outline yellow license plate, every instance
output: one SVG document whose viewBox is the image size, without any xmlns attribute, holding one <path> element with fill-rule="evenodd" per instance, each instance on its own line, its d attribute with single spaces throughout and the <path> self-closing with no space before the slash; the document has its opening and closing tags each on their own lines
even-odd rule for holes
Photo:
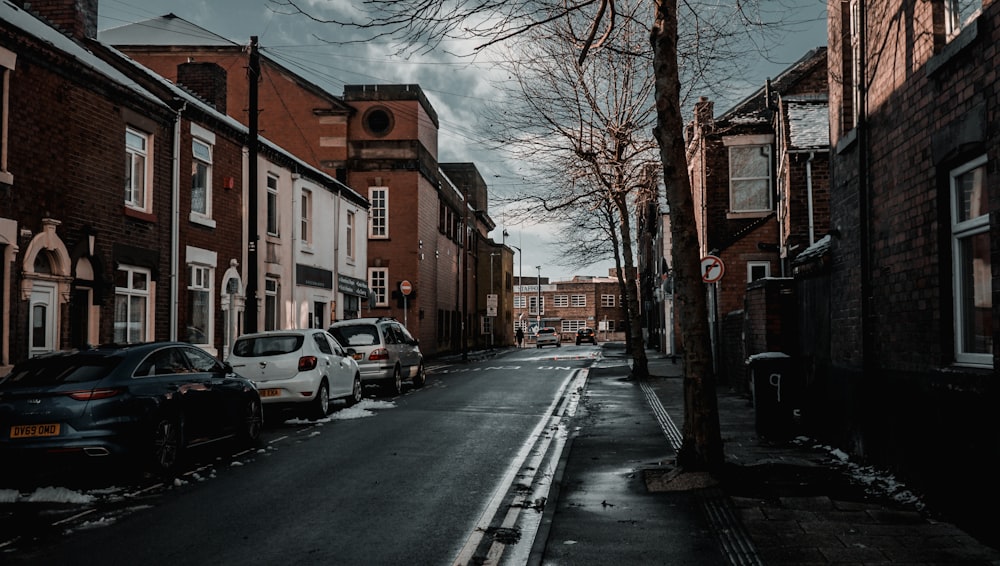
<svg viewBox="0 0 1000 566">
<path fill-rule="evenodd" d="M 280 396 L 280 389 L 273 388 L 271 389 L 263 389 L 259 390 L 259 396 L 263 398 L 268 397 L 275 397 Z"/>
<path fill-rule="evenodd" d="M 10 435 L 10 439 L 21 438 L 30 438 L 39 437 L 58 436 L 60 433 L 60 424 L 55 423 L 51 424 L 14 425 L 12 425 Z"/>
</svg>

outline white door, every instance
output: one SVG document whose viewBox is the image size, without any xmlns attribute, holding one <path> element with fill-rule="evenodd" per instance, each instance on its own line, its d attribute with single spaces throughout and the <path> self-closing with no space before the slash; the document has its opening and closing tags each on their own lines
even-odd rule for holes
<svg viewBox="0 0 1000 566">
<path fill-rule="evenodd" d="M 58 304 L 56 300 L 56 286 L 47 283 L 35 282 L 32 287 L 29 314 L 29 355 L 33 356 L 43 353 L 50 352 L 56 349 L 57 315 Z"/>
</svg>

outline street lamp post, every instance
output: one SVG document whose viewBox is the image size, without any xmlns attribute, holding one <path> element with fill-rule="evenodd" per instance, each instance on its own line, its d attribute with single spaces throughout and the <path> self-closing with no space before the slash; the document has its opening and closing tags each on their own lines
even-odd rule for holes
<svg viewBox="0 0 1000 566">
<path fill-rule="evenodd" d="M 541 301 L 541 289 L 540 274 L 541 266 L 536 266 L 538 274 L 536 281 L 536 303 L 537 323 L 536 336 L 541 327 L 542 304 Z"/>
<path fill-rule="evenodd" d="M 496 256 L 500 256 L 501 254 L 497 252 L 491 252 L 490 257 L 490 281 L 491 285 L 490 294 L 493 295 L 494 300 L 497 300 L 495 290 L 494 280 L 493 259 Z M 495 337 L 495 323 L 497 316 L 494 314 L 493 320 L 490 326 L 490 347 L 494 347 Z M 497 301 L 497 308 L 499 308 L 499 302 Z"/>
<path fill-rule="evenodd" d="M 522 252 L 520 247 L 511 245 L 512 248 L 517 250 L 518 254 L 519 261 L 518 278 L 518 285 L 519 287 L 523 286 L 522 268 L 523 256 Z M 523 333 L 523 321 L 522 316 L 518 316 L 518 328 L 521 328 Z M 522 295 L 522 293 L 518 293 L 517 295 Z M 519 314 L 523 316 L 523 312 Z"/>
</svg>

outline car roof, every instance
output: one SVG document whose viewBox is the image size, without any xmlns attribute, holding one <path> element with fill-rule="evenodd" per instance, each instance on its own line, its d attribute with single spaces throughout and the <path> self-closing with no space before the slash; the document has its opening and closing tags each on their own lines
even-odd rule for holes
<svg viewBox="0 0 1000 566">
<path fill-rule="evenodd" d="M 280 335 L 303 335 L 318 331 L 324 331 L 326 330 L 315 328 L 311 328 L 309 329 L 287 329 L 262 331 L 254 333 L 239 335 L 237 339 L 262 337 Z"/>
<path fill-rule="evenodd" d="M 342 326 L 346 326 L 354 324 L 373 324 L 387 322 L 398 322 L 395 317 L 360 317 L 362 318 L 340 320 L 332 323 L 330 327 Z"/>
</svg>

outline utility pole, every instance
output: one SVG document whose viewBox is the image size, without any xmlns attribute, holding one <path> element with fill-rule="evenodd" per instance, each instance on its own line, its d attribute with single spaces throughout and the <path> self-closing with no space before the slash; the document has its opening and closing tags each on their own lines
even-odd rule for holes
<svg viewBox="0 0 1000 566">
<path fill-rule="evenodd" d="M 466 326 L 468 309 L 468 272 L 469 250 L 469 217 L 468 213 L 469 205 L 469 196 L 468 187 L 466 187 L 464 193 L 464 198 L 462 246 L 462 260 L 461 264 L 462 270 L 462 318 L 461 324 L 462 342 L 462 358 L 463 362 L 468 362 L 468 339 Z"/>
<path fill-rule="evenodd" d="M 540 274 L 541 266 L 536 266 L 538 273 L 536 281 L 536 303 L 537 323 L 536 336 L 538 331 L 542 326 L 542 313 L 541 290 L 541 283 Z"/>
<path fill-rule="evenodd" d="M 247 143 L 248 149 L 248 176 L 247 189 L 248 199 L 247 203 L 248 243 L 247 276 L 244 326 L 246 334 L 258 331 L 258 307 L 257 298 L 259 265 L 258 260 L 258 193 L 259 189 L 257 157 L 258 149 L 258 86 L 260 74 L 260 65 L 257 36 L 251 36 L 250 43 L 248 74 L 249 105 L 248 124 L 249 131 Z"/>
</svg>

